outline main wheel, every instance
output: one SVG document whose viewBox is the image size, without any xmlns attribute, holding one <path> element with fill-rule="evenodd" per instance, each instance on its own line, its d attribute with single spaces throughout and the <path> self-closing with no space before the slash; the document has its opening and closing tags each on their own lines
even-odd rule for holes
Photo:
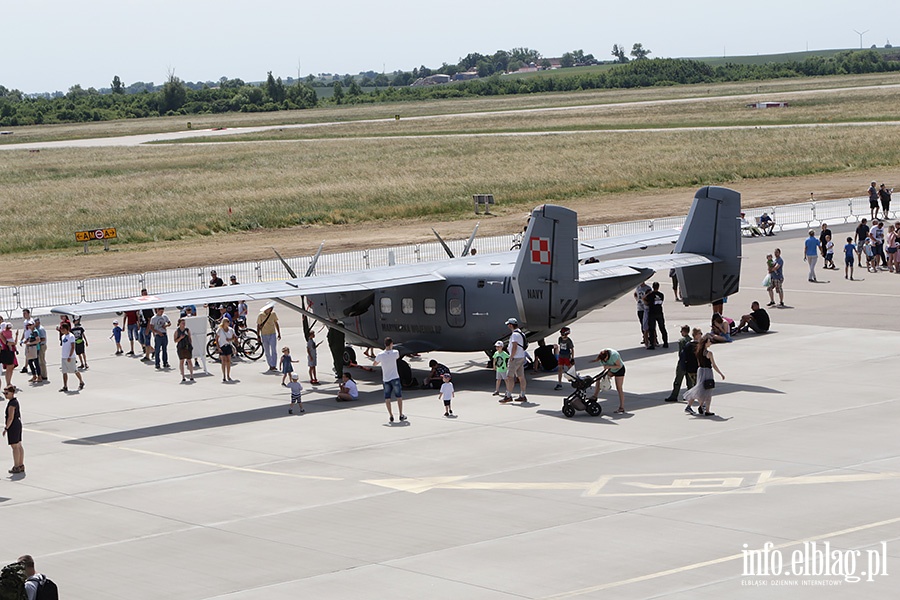
<svg viewBox="0 0 900 600">
<path fill-rule="evenodd" d="M 570 405 L 565 405 L 562 409 L 563 414 L 568 418 L 572 418 L 575 414 L 576 412 L 575 408 Z"/>
<path fill-rule="evenodd" d="M 595 417 L 600 415 L 602 411 L 600 404 L 594 401 L 588 401 L 586 404 L 586 410 L 589 415 Z"/>
<path fill-rule="evenodd" d="M 250 337 L 243 340 L 241 344 L 241 352 L 248 358 L 255 361 L 263 356 L 263 349 L 260 339 Z"/>
<path fill-rule="evenodd" d="M 342 357 L 343 364 L 346 365 L 356 364 L 356 352 L 352 347 L 348 345 L 344 349 Z"/>
<path fill-rule="evenodd" d="M 206 352 L 208 357 L 215 361 L 219 361 L 219 349 L 217 345 L 214 337 L 210 337 L 206 347 Z"/>
</svg>

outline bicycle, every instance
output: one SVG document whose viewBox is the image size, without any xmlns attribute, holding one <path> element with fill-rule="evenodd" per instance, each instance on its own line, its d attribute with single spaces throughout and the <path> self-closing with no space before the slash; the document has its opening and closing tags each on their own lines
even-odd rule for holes
<svg viewBox="0 0 900 600">
<path fill-rule="evenodd" d="M 258 332 L 254 329 L 247 327 L 245 319 L 240 318 L 236 320 L 234 329 L 236 333 L 234 342 L 235 354 L 255 361 L 259 359 L 263 356 L 263 347 Z M 214 361 L 219 361 L 219 350 L 216 340 L 216 328 L 219 324 L 210 318 L 210 323 L 215 325 L 213 329 L 208 335 L 208 341 L 206 347 L 207 356 Z"/>
</svg>

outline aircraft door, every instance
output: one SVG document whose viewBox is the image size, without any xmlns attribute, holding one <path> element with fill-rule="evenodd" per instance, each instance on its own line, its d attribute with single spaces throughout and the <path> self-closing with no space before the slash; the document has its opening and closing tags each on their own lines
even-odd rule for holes
<svg viewBox="0 0 900 600">
<path fill-rule="evenodd" d="M 447 288 L 446 295 L 446 314 L 448 326 L 458 328 L 464 327 L 466 322 L 465 307 L 465 290 L 462 286 L 456 285 L 452 285 Z"/>
</svg>

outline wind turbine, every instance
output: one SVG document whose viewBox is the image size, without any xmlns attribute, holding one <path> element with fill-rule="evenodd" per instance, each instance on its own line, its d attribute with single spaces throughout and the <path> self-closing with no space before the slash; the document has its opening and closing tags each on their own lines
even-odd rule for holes
<svg viewBox="0 0 900 600">
<path fill-rule="evenodd" d="M 863 49 L 863 43 L 862 39 L 864 34 L 871 30 L 866 30 L 862 32 L 855 30 L 853 31 L 858 34 L 860 38 L 860 49 Z"/>
</svg>

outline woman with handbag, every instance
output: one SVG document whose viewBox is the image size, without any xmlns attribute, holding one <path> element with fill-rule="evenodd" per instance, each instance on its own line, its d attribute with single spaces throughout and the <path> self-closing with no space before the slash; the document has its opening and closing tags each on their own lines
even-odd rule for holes
<svg viewBox="0 0 900 600">
<path fill-rule="evenodd" d="M 702 338 L 696 349 L 696 354 L 699 367 L 697 374 L 696 385 L 685 393 L 684 397 L 688 404 L 684 411 L 692 415 L 699 414 L 703 416 L 715 416 L 715 413 L 709 411 L 715 385 L 714 376 L 714 370 L 724 380 L 725 376 L 717 366 L 710 348 L 713 342 L 708 334 Z M 695 400 L 699 403 L 698 412 L 694 411 L 692 407 Z"/>
<path fill-rule="evenodd" d="M 174 340 L 179 361 L 179 367 L 182 378 L 182 383 L 186 383 L 185 372 L 185 364 L 188 368 L 190 381 L 194 381 L 193 367 L 192 358 L 193 350 L 191 334 L 190 330 L 186 328 L 186 322 L 184 318 L 178 318 L 177 327 L 174 334 Z"/>
<path fill-rule="evenodd" d="M 0 331 L 0 363 L 3 367 L 6 382 L 6 386 L 11 386 L 12 376 L 15 368 L 18 364 L 15 354 L 18 343 L 19 332 L 17 331 L 14 338 L 11 328 L 11 322 L 3 322 Z"/>
</svg>

